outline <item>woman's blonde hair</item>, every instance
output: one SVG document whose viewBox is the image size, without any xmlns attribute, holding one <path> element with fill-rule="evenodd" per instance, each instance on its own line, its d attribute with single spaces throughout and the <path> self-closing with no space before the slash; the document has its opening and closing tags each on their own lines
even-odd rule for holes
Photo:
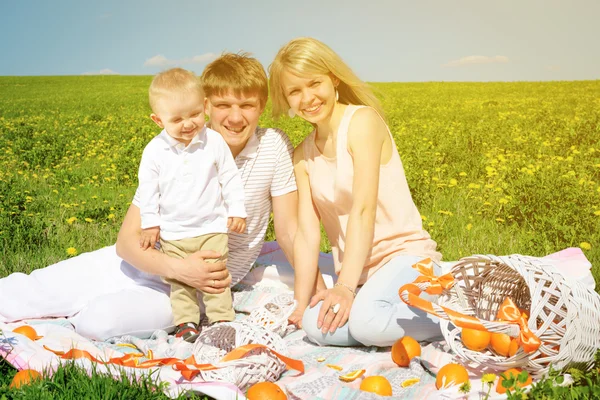
<svg viewBox="0 0 600 400">
<path fill-rule="evenodd" d="M 262 64 L 248 53 L 244 52 L 236 53 L 224 53 L 218 58 L 206 66 L 201 76 L 202 86 L 207 97 L 214 95 L 223 95 L 232 90 L 235 95 L 248 94 L 257 94 L 263 107 L 266 103 L 268 98 L 268 81 L 266 73 Z"/>
<path fill-rule="evenodd" d="M 344 104 L 363 105 L 370 106 L 383 116 L 383 112 L 380 104 L 369 85 L 359 79 L 338 54 L 325 44 L 314 38 L 304 37 L 293 39 L 281 48 L 269 68 L 269 77 L 272 105 L 272 113 L 275 118 L 287 113 L 289 106 L 282 88 L 281 79 L 282 74 L 286 69 L 300 76 L 322 75 L 331 74 L 340 80 L 337 90 L 339 94 L 339 102 Z"/>
</svg>

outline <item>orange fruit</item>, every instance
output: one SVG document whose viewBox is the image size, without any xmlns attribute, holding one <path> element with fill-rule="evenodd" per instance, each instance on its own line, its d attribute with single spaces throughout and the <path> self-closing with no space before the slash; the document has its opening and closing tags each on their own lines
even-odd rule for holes
<svg viewBox="0 0 600 400">
<path fill-rule="evenodd" d="M 14 329 L 13 332 L 16 333 L 23 335 L 34 341 L 39 339 L 43 337 L 42 336 L 38 336 L 36 330 L 32 327 L 28 325 L 24 325 Z"/>
<path fill-rule="evenodd" d="M 513 356 L 517 352 L 519 347 L 517 341 L 506 334 L 502 333 L 492 333 L 490 343 L 492 348 L 497 354 L 502 356 L 507 357 Z"/>
<path fill-rule="evenodd" d="M 380 376 L 369 376 L 362 381 L 360 386 L 360 390 L 377 394 L 381 396 L 392 396 L 392 388 L 389 382 L 386 377 Z"/>
<path fill-rule="evenodd" d="M 477 330 L 478 329 L 463 328 L 461 334 L 461 338 L 464 345 L 469 349 L 475 351 L 481 351 L 487 348 L 490 342 L 491 336 L 490 332 Z"/>
<path fill-rule="evenodd" d="M 392 359 L 398 366 L 403 367 L 408 367 L 412 358 L 417 357 L 421 355 L 421 346 L 413 337 L 405 336 L 395 342 L 391 349 L 391 355 Z"/>
<path fill-rule="evenodd" d="M 9 387 L 12 388 L 17 389 L 24 385 L 26 385 L 36 380 L 41 380 L 42 378 L 41 374 L 38 371 L 30 369 L 25 369 L 16 373 Z"/>
<path fill-rule="evenodd" d="M 522 388 L 531 384 L 532 380 L 531 376 L 527 372 L 527 379 L 525 383 L 522 383 L 517 380 L 518 375 L 521 373 L 521 370 L 516 368 L 512 368 L 507 370 L 502 374 L 501 373 L 500 378 L 496 387 L 496 392 L 500 394 L 505 394 L 507 389 L 502 386 L 502 382 L 504 381 L 503 375 L 508 379 L 514 378 L 516 381 L 515 386 Z"/>
<path fill-rule="evenodd" d="M 348 373 L 344 375 L 339 376 L 339 379 L 345 382 L 351 382 L 363 376 L 366 371 L 367 370 L 362 369 L 360 370 L 355 370 Z"/>
<path fill-rule="evenodd" d="M 343 369 L 343 367 L 337 365 L 331 364 L 326 364 L 327 367 L 334 369 L 338 371 L 342 371 Z"/>
<path fill-rule="evenodd" d="M 451 363 L 442 367 L 439 371 L 436 377 L 436 388 L 439 389 L 444 388 L 455 385 L 461 385 L 464 383 L 469 381 L 469 377 L 466 368 L 458 364 Z"/>
<path fill-rule="evenodd" d="M 274 383 L 270 382 L 260 382 L 251 386 L 248 390 L 246 396 L 248 400 L 287 400 L 287 396 L 284 392 L 279 386 Z"/>
<path fill-rule="evenodd" d="M 404 388 L 409 387 L 416 384 L 420 382 L 420 378 L 410 378 L 406 380 L 405 380 L 401 383 L 401 387 Z"/>
</svg>

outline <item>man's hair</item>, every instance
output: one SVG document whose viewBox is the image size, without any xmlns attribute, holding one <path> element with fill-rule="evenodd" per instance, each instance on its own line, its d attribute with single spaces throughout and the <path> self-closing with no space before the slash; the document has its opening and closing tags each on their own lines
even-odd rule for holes
<svg viewBox="0 0 600 400">
<path fill-rule="evenodd" d="M 180 93 L 198 92 L 203 100 L 204 95 L 201 83 L 198 77 L 193 72 L 180 68 L 172 68 L 156 75 L 153 80 L 149 88 L 149 100 L 152 110 L 155 111 L 155 107 L 158 100 L 162 96 L 179 92 Z"/>
<path fill-rule="evenodd" d="M 264 68 L 260 62 L 255 58 L 251 57 L 249 53 L 241 52 L 236 54 L 232 53 L 224 53 L 218 58 L 206 66 L 201 76 L 202 85 L 206 96 L 217 95 L 224 95 L 231 90 L 235 95 L 248 94 L 254 94 L 258 95 L 262 106 L 266 104 L 268 97 L 268 79 Z"/>
</svg>

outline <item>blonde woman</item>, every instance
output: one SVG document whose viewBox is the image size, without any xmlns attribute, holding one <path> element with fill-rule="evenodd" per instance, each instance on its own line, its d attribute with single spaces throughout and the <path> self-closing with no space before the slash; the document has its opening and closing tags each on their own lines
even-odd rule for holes
<svg viewBox="0 0 600 400">
<path fill-rule="evenodd" d="M 270 67 L 270 85 L 274 116 L 299 116 L 312 124 L 315 128 L 294 151 L 294 168 L 299 194 L 298 230 L 294 241 L 295 297 L 300 306 L 290 319 L 304 328 L 309 338 L 318 344 L 343 346 L 364 345 L 388 346 L 405 334 L 420 340 L 430 339 L 440 334 L 438 320 L 407 306 L 398 298 L 398 289 L 402 284 L 413 281 L 418 274 L 411 266 L 427 256 L 438 263 L 442 255 L 436 251 L 436 244 L 422 226 L 420 215 L 412 200 L 398 152 L 378 102 L 368 85 L 361 81 L 333 50 L 320 41 L 310 38 L 297 38 L 281 48 Z M 331 244 L 338 280 L 333 288 L 324 289 L 319 277 L 317 263 L 320 239 L 320 222 L 324 227 Z"/>
</svg>

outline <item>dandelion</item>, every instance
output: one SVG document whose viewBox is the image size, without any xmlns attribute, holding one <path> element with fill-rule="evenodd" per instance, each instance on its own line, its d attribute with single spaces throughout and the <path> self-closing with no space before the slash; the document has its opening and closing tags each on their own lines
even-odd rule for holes
<svg viewBox="0 0 600 400">
<path fill-rule="evenodd" d="M 459 388 L 459 392 L 462 393 L 468 394 L 471 390 L 471 385 L 470 381 L 466 381 L 468 382 L 464 382 Z"/>
<path fill-rule="evenodd" d="M 464 172 L 461 172 L 460 171 L 459 176 L 467 176 L 467 173 L 463 171 Z"/>
<path fill-rule="evenodd" d="M 487 392 L 485 398 L 486 400 L 489 399 L 491 388 L 493 384 L 497 377 L 494 373 L 488 373 L 483 375 L 481 379 L 482 383 L 482 391 L 484 391 L 484 385 L 488 386 Z"/>
<path fill-rule="evenodd" d="M 584 250 L 591 250 L 592 247 L 590 243 L 586 242 L 581 242 L 579 245 L 580 248 Z"/>
<path fill-rule="evenodd" d="M 443 210 L 439 210 L 438 213 L 441 214 L 451 216 L 454 214 L 450 211 Z"/>
<path fill-rule="evenodd" d="M 111 220 L 115 218 L 115 215 L 111 213 L 111 215 L 110 213 L 107 217 L 107 219 Z"/>
<path fill-rule="evenodd" d="M 85 218 L 84 220 L 89 223 L 93 222 L 94 220 L 90 218 Z"/>
<path fill-rule="evenodd" d="M 493 384 L 496 379 L 497 376 L 493 373 L 483 374 L 481 381 L 482 379 L 482 383 L 491 385 L 492 384 Z"/>
<path fill-rule="evenodd" d="M 470 223 L 466 225 L 466 230 L 469 231 L 472 229 L 473 225 Z"/>
<path fill-rule="evenodd" d="M 428 218 L 424 215 L 421 215 L 421 219 L 422 221 L 426 221 L 427 219 Z"/>
<path fill-rule="evenodd" d="M 77 221 L 77 218 L 75 217 L 71 217 L 67 219 L 66 222 L 71 225 L 72 224 L 76 221 Z"/>
<path fill-rule="evenodd" d="M 76 256 L 78 253 L 77 249 L 73 247 L 70 247 L 66 249 L 67 256 L 68 255 L 72 257 L 72 256 Z"/>
<path fill-rule="evenodd" d="M 594 215 L 599 216 L 600 216 L 600 210 L 598 210 L 594 212 Z"/>
</svg>

